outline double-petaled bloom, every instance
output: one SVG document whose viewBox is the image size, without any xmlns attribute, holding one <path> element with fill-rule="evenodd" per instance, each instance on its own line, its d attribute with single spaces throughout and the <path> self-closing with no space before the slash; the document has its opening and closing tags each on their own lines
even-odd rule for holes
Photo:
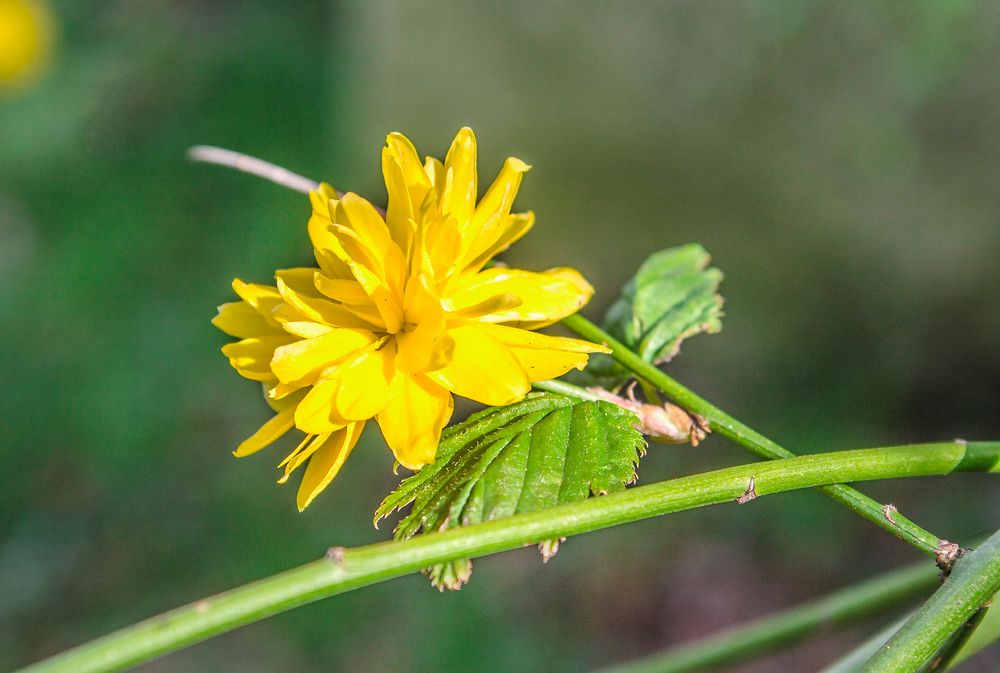
<svg viewBox="0 0 1000 673">
<path fill-rule="evenodd" d="M 533 382 L 554 378 L 586 364 L 589 353 L 608 350 L 588 342 L 532 332 L 581 309 L 594 290 L 574 269 L 558 268 L 539 273 L 487 266 L 488 262 L 533 227 L 534 213 L 510 213 L 527 164 L 509 157 L 495 180 L 477 204 L 476 139 L 470 128 L 459 131 L 443 163 L 430 157 L 421 163 L 413 146 L 402 134 L 390 134 L 382 153 L 382 169 L 389 197 L 385 214 L 353 192 L 341 196 L 325 183 L 310 195 L 313 209 L 308 228 L 318 267 L 276 271 L 276 287 L 234 280 L 233 288 L 242 301 L 222 305 L 213 324 L 240 340 L 222 349 L 240 375 L 262 382 L 266 398 L 277 414 L 237 448 L 237 457 L 260 450 L 294 427 L 306 436 L 281 464 L 285 481 L 291 472 L 308 461 L 296 501 L 301 511 L 336 475 L 370 418 L 376 420 L 398 463 L 415 470 L 433 461 L 441 432 L 452 415 L 454 394 L 496 407 L 522 400 Z"/>
</svg>

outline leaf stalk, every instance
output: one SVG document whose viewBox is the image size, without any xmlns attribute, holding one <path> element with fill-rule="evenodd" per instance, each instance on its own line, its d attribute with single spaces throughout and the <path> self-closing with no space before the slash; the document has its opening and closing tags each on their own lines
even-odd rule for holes
<svg viewBox="0 0 1000 673">
<path fill-rule="evenodd" d="M 705 417 L 711 430 L 745 447 L 758 456 L 770 460 L 791 458 L 796 455 L 738 420 L 684 386 L 652 364 L 648 363 L 626 346 L 580 314 L 574 314 L 562 320 L 562 324 L 586 339 L 612 348 L 612 357 L 639 377 L 647 380 L 676 403 L 691 413 Z M 885 514 L 884 505 L 845 484 L 834 484 L 820 487 L 821 492 L 930 557 L 935 558 L 943 540 L 897 512 L 890 517 Z"/>
</svg>

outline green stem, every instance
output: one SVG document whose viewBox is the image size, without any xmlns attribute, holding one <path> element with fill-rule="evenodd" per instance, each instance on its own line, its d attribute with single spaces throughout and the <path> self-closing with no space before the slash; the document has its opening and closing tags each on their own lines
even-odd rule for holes
<svg viewBox="0 0 1000 673">
<path fill-rule="evenodd" d="M 639 385 L 649 403 L 656 405 L 662 405 L 663 403 L 656 388 L 648 381 L 645 378 L 639 377 L 638 380 Z"/>
<path fill-rule="evenodd" d="M 951 574 L 941 587 L 893 636 L 862 668 L 860 673 L 911 673 L 921 670 L 934 655 L 1000 590 L 1000 531 L 997 531 L 979 547 L 957 561 Z"/>
<path fill-rule="evenodd" d="M 952 663 L 952 667 L 958 666 L 967 659 L 1000 640 L 1000 593 L 993 595 L 991 609 L 987 610 L 985 616 L 975 631 L 957 654 Z"/>
<path fill-rule="evenodd" d="M 840 658 L 821 670 L 819 673 L 858 673 L 859 670 L 906 622 L 912 614 L 907 614 L 901 618 L 894 621 L 883 628 Z"/>
<path fill-rule="evenodd" d="M 475 525 L 417 536 L 405 541 L 384 542 L 353 549 L 335 548 L 325 558 L 183 607 L 123 629 L 25 669 L 22 673 L 95 673 L 120 670 L 237 627 L 316 600 L 414 572 L 429 565 L 490 554 L 561 537 L 566 537 L 659 515 L 732 501 L 742 495 L 753 480 L 757 496 L 839 482 L 946 474 L 956 471 L 1000 471 L 1000 442 L 971 444 L 941 443 L 821 454 L 727 468 L 639 487 L 630 490 Z"/>
<path fill-rule="evenodd" d="M 966 622 L 954 633 L 948 638 L 942 647 L 925 667 L 921 669 L 921 673 L 939 673 L 948 669 L 983 621 L 989 609 L 990 603 L 980 606 Z"/>
<path fill-rule="evenodd" d="M 884 646 L 887 641 L 905 624 L 912 615 L 911 613 L 884 628 L 840 659 L 821 671 L 821 673 L 857 673 L 862 666 Z M 960 648 L 951 663 L 951 669 L 988 646 L 1000 639 L 1000 610 L 987 610 L 985 616 L 975 631 Z M 993 596 L 992 602 L 1000 602 L 1000 593 Z"/>
<path fill-rule="evenodd" d="M 533 387 L 539 390 L 566 395 L 589 401 L 601 401 L 603 397 L 589 391 L 585 388 L 578 386 L 559 380 L 548 380 L 533 383 Z"/>
<path fill-rule="evenodd" d="M 900 603 L 930 590 L 938 583 L 938 571 L 931 565 L 922 563 L 874 578 L 842 590 L 823 598 L 689 644 L 668 650 L 650 657 L 607 669 L 604 673 L 688 673 L 736 662 L 746 662 L 751 658 L 800 641 L 832 625 L 846 625 L 897 607 Z"/>
<path fill-rule="evenodd" d="M 747 448 L 757 455 L 770 460 L 788 458 L 796 455 L 742 423 L 684 386 L 636 354 L 623 344 L 578 313 L 561 320 L 563 324 L 584 338 L 597 343 L 602 343 L 613 349 L 612 357 L 635 374 L 649 381 L 676 403 L 690 412 L 704 417 L 713 431 Z M 835 484 L 819 489 L 828 496 L 929 556 L 933 557 L 942 540 L 897 512 L 891 517 L 887 516 L 881 504 L 851 487 L 843 484 Z"/>
</svg>

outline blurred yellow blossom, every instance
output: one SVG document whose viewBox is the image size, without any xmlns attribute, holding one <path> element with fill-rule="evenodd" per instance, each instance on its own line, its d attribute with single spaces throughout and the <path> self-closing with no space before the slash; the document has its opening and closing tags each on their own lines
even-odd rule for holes
<svg viewBox="0 0 1000 673">
<path fill-rule="evenodd" d="M 237 448 L 237 457 L 255 453 L 294 427 L 307 436 L 281 464 L 285 476 L 308 461 L 296 501 L 301 511 L 335 477 L 369 419 L 375 419 L 398 463 L 415 470 L 433 461 L 441 432 L 452 415 L 454 394 L 489 405 L 506 405 L 524 398 L 533 382 L 554 378 L 586 364 L 590 352 L 607 352 L 606 348 L 578 340 L 531 332 L 577 311 L 589 300 L 594 290 L 576 270 L 558 267 L 541 273 L 487 266 L 488 261 L 524 235 L 534 223 L 534 213 L 510 213 L 527 164 L 509 157 L 495 180 L 477 204 L 476 138 L 470 128 L 461 129 L 443 162 L 429 157 L 422 163 L 412 143 L 399 133 L 390 134 L 382 151 L 382 169 L 389 196 L 385 214 L 356 193 L 340 195 L 326 183 L 310 194 L 313 211 L 307 226 L 319 268 L 298 268 L 276 271 L 276 286 L 233 282 L 241 301 L 222 305 L 213 324 L 240 340 L 222 348 L 234 368 L 245 377 L 260 381 L 276 415 Z"/>
<path fill-rule="evenodd" d="M 0 90 L 29 81 L 41 72 L 52 51 L 53 45 L 53 22 L 49 7 L 41 0 L 0 0 Z"/>
</svg>

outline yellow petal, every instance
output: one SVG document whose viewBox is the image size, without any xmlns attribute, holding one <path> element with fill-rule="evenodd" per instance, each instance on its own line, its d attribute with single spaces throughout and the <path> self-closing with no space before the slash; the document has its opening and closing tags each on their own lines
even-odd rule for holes
<svg viewBox="0 0 1000 673">
<path fill-rule="evenodd" d="M 428 275 L 421 273 L 409 280 L 404 301 L 407 324 L 402 331 L 395 335 L 395 342 L 398 354 L 396 365 L 400 370 L 412 373 L 421 373 L 438 369 L 446 365 L 451 360 L 454 347 L 454 341 L 447 332 L 447 317 L 436 294 L 431 290 Z"/>
<path fill-rule="evenodd" d="M 509 349 L 501 342 L 473 322 L 453 329 L 448 332 L 455 342 L 452 361 L 441 369 L 425 375 L 458 395 L 492 406 L 502 406 L 521 400 L 530 389 L 530 383 L 524 370 Z"/>
<path fill-rule="evenodd" d="M 553 336 L 533 331 L 503 325 L 485 324 L 480 324 L 476 326 L 491 335 L 510 347 L 522 349 L 557 350 L 579 353 L 600 353 L 611 354 L 611 349 L 606 346 L 579 339 Z"/>
<path fill-rule="evenodd" d="M 400 167 L 392 157 L 388 148 L 383 148 L 382 155 L 382 172 L 388 195 L 386 213 L 386 224 L 392 238 L 404 253 L 409 251 L 413 233 L 413 210 L 408 191 Z"/>
<path fill-rule="evenodd" d="M 322 294 L 339 303 L 351 314 L 373 325 L 384 326 L 384 321 L 375 306 L 373 301 L 362 286 L 355 279 L 332 279 L 317 271 L 314 276 L 313 282 L 317 290 Z"/>
<path fill-rule="evenodd" d="M 413 374 L 434 371 L 446 366 L 452 360 L 455 346 L 454 340 L 446 330 L 443 325 L 439 328 L 430 324 L 423 324 L 408 332 L 402 332 L 395 336 L 395 341 L 398 351 L 397 365 L 400 370 Z"/>
<path fill-rule="evenodd" d="M 378 212 L 367 200 L 353 193 L 348 193 L 338 202 L 334 215 L 333 233 L 337 236 L 344 250 L 350 257 L 346 262 L 355 270 L 351 263 L 360 264 L 379 277 L 396 297 L 401 297 L 406 273 L 406 258 L 400 247 L 391 237 L 387 226 Z"/>
<path fill-rule="evenodd" d="M 393 239 L 404 253 L 408 253 L 414 229 L 413 221 L 424 199 L 431 188 L 431 183 L 421 164 L 415 149 L 410 141 L 402 134 L 392 133 L 387 138 L 382 153 L 382 171 L 388 194 L 386 223 Z"/>
<path fill-rule="evenodd" d="M 318 264 L 325 274 L 334 278 L 347 278 L 351 275 L 349 269 L 337 253 L 340 248 L 339 242 L 330 230 L 331 221 L 330 212 L 330 203 L 336 201 L 338 197 L 333 187 L 323 182 L 318 190 L 311 192 L 309 196 L 312 206 L 312 212 L 307 227 L 308 233 L 313 246 Z"/>
<path fill-rule="evenodd" d="M 422 375 L 413 375 L 401 372 L 395 377 L 392 400 L 377 416 L 378 423 L 388 445 L 399 463 L 410 469 L 416 470 L 434 460 L 442 429 L 447 423 L 453 411 L 453 398 L 449 392 Z"/>
<path fill-rule="evenodd" d="M 320 296 L 317 288 L 314 283 L 315 269 L 308 267 L 296 267 L 292 268 L 282 269 L 275 272 L 276 280 L 280 281 L 276 287 L 280 298 L 281 292 L 281 282 L 294 289 L 298 292 L 309 296 L 316 297 Z"/>
<path fill-rule="evenodd" d="M 567 268 L 558 268 L 539 273 L 513 269 L 492 268 L 465 279 L 450 291 L 445 301 L 446 307 L 453 311 L 477 305 L 496 295 L 505 294 L 513 295 L 522 299 L 522 304 L 480 317 L 479 321 L 509 323 L 531 329 L 551 324 L 577 311 L 588 302 L 594 290 L 577 271 Z"/>
<path fill-rule="evenodd" d="M 305 339 L 311 339 L 329 333 L 336 328 L 324 324 L 308 321 L 287 321 L 282 324 L 283 329 L 287 332 Z"/>
<path fill-rule="evenodd" d="M 303 322 L 307 321 L 312 322 L 318 321 L 312 314 L 308 314 L 283 301 L 276 306 L 270 313 L 269 318 L 275 322 L 280 328 L 284 329 L 284 325 L 288 323 Z M 292 333 L 289 329 L 284 331 Z"/>
<path fill-rule="evenodd" d="M 266 392 L 267 399 L 271 402 L 283 402 L 292 395 L 298 393 L 304 394 L 308 392 L 308 383 L 301 383 L 295 382 L 287 384 L 279 382 L 276 378 L 272 378 Z"/>
<path fill-rule="evenodd" d="M 347 424 L 346 419 L 332 418 L 333 398 L 339 389 L 339 381 L 335 379 L 323 379 L 313 386 L 297 406 L 295 412 L 295 426 L 300 430 L 308 434 L 325 434 L 339 429 Z"/>
<path fill-rule="evenodd" d="M 444 163 L 433 157 L 427 156 L 425 162 L 424 167 L 424 171 L 430 180 L 435 198 L 440 202 L 446 181 Z"/>
<path fill-rule="evenodd" d="M 517 360 L 527 374 L 530 382 L 547 381 L 561 376 L 572 369 L 581 370 L 588 364 L 588 354 L 569 351 L 553 350 L 522 349 L 512 348 L 511 350 Z"/>
<path fill-rule="evenodd" d="M 355 279 L 333 279 L 316 270 L 313 277 L 313 284 L 320 293 L 335 301 L 347 304 L 365 304 L 370 303 L 369 298 L 360 284 Z"/>
<path fill-rule="evenodd" d="M 503 216 L 508 215 L 524 175 L 532 167 L 521 160 L 510 156 L 505 162 L 501 170 L 476 207 L 472 221 L 474 226 L 481 225 L 498 213 Z"/>
<path fill-rule="evenodd" d="M 335 412 L 341 417 L 350 420 L 365 420 L 373 417 L 390 401 L 391 387 L 396 373 L 394 349 L 390 346 L 367 352 L 346 363 L 336 371 L 336 377 L 339 382 L 339 389 L 333 399 Z"/>
<path fill-rule="evenodd" d="M 303 511 L 313 500 L 335 477 L 358 441 L 365 423 L 352 423 L 341 430 L 330 435 L 312 455 L 305 472 L 297 494 L 297 504 L 299 511 Z"/>
<path fill-rule="evenodd" d="M 495 240 L 491 241 L 486 240 L 480 241 L 482 248 L 473 248 L 467 256 L 467 261 L 463 265 L 466 272 L 478 272 L 491 259 L 504 251 L 528 232 L 534 226 L 535 216 L 531 210 L 524 213 L 513 214 L 507 217 L 497 233 Z"/>
<path fill-rule="evenodd" d="M 523 368 L 532 383 L 560 377 L 572 368 L 582 369 L 588 363 L 588 354 L 594 352 L 611 353 L 609 348 L 581 340 L 547 335 L 516 328 L 499 325 L 484 324 L 479 327 L 506 345 Z"/>
<path fill-rule="evenodd" d="M 306 269 L 310 280 L 306 280 L 302 269 L 278 270 L 276 276 L 280 295 L 286 305 L 294 309 L 295 314 L 290 314 L 280 305 L 270 314 L 277 322 L 299 322 L 304 319 L 337 327 L 357 329 L 382 329 L 383 325 L 369 322 L 343 306 L 327 299 L 321 298 L 312 281 L 312 270 Z"/>
<path fill-rule="evenodd" d="M 323 216 L 328 215 L 328 204 L 330 200 L 335 200 L 339 197 L 334 187 L 328 183 L 322 182 L 316 190 L 310 192 L 309 196 L 312 207 L 313 214 Z"/>
<path fill-rule="evenodd" d="M 268 316 L 274 307 L 281 303 L 281 297 L 276 287 L 260 284 L 246 283 L 239 279 L 233 279 L 232 286 L 235 293 L 248 304 L 262 315 Z"/>
<path fill-rule="evenodd" d="M 411 194 L 411 201 L 415 209 L 422 202 L 426 193 L 430 188 L 432 183 L 422 166 L 417 152 L 411 141 L 402 134 L 394 131 L 388 135 L 386 141 L 386 147 L 390 152 L 392 157 L 399 166 L 406 185 Z"/>
<path fill-rule="evenodd" d="M 463 251 L 463 238 L 454 217 L 438 217 L 425 221 L 421 231 L 422 235 L 424 258 L 420 260 L 418 268 L 438 279 L 444 279 L 459 269 L 459 265 Z"/>
<path fill-rule="evenodd" d="M 238 457 L 244 457 L 252 454 L 271 444 L 293 427 L 294 423 L 294 409 L 287 409 L 277 414 L 266 422 L 250 437 L 242 442 L 233 454 Z"/>
<path fill-rule="evenodd" d="M 398 252 L 399 248 L 391 238 L 388 228 L 382 217 L 370 202 L 355 193 L 347 193 L 338 201 L 334 223 L 348 228 L 356 234 L 361 242 L 367 249 L 376 253 L 388 254 L 390 248 L 394 246 Z M 344 241 L 340 239 L 343 246 Z"/>
<path fill-rule="evenodd" d="M 390 334 L 396 333 L 402 328 L 403 320 L 403 310 L 399 296 L 385 283 L 383 279 L 361 264 L 350 262 L 354 276 L 367 293 L 377 312 L 384 328 Z"/>
<path fill-rule="evenodd" d="M 446 156 L 445 163 L 445 184 L 441 201 L 441 212 L 455 217 L 460 227 L 464 229 L 469 222 L 474 211 L 477 194 L 477 171 L 476 166 L 477 152 L 476 139 L 472 129 L 465 127 L 458 132 Z"/>
<path fill-rule="evenodd" d="M 218 307 L 218 314 L 212 319 L 211 323 L 227 334 L 240 339 L 272 333 L 276 330 L 258 311 L 244 301 L 225 303 Z"/>
<path fill-rule="evenodd" d="M 376 325 L 379 331 L 385 331 L 385 320 L 376 308 L 373 301 L 369 301 L 369 303 L 364 305 L 358 305 L 342 304 L 343 308 L 351 315 L 369 325 Z"/>
<path fill-rule="evenodd" d="M 271 370 L 282 383 L 310 383 L 325 369 L 339 363 L 352 354 L 370 345 L 376 341 L 375 335 L 368 331 L 351 329 L 337 329 L 315 338 L 301 340 L 275 349 L 270 365 Z"/>
<path fill-rule="evenodd" d="M 278 479 L 278 483 L 282 484 L 286 482 L 291 473 L 307 460 L 322 444 L 332 433 L 328 433 L 320 435 L 306 435 L 291 453 L 288 454 L 278 465 L 279 468 L 284 468 L 284 474 Z"/>
<path fill-rule="evenodd" d="M 228 344 L 222 348 L 222 353 L 228 357 L 232 366 L 242 375 L 253 380 L 266 380 L 275 378 L 270 368 L 270 363 L 276 349 L 293 341 L 295 337 L 285 334 L 278 334 L 244 339 L 236 343 Z"/>
<path fill-rule="evenodd" d="M 523 302 L 521 298 L 511 294 L 500 294 L 491 296 L 477 304 L 461 308 L 450 313 L 451 317 L 465 319 L 476 319 L 493 314 L 515 308 L 521 306 Z"/>
<path fill-rule="evenodd" d="M 290 409 L 294 412 L 294 409 L 303 398 L 308 391 L 305 389 L 299 389 L 293 392 L 277 397 L 272 394 L 273 389 L 282 384 L 273 385 L 265 382 L 262 386 L 265 400 L 270 407 L 277 413 Z M 274 378 L 272 382 L 276 383 L 278 379 Z"/>
<path fill-rule="evenodd" d="M 408 266 L 405 257 L 399 247 L 389 236 L 387 227 L 373 206 L 361 197 L 348 193 L 337 203 L 332 230 L 341 243 L 343 254 L 342 260 L 350 267 L 352 274 L 372 300 L 390 333 L 398 331 L 402 316 L 402 297 Z"/>
<path fill-rule="evenodd" d="M 467 232 L 468 242 L 466 248 L 471 259 L 477 256 L 485 249 L 491 246 L 506 228 L 508 217 L 524 174 L 530 169 L 529 165 L 518 159 L 510 157 L 505 162 L 499 174 L 475 209 Z"/>
</svg>

